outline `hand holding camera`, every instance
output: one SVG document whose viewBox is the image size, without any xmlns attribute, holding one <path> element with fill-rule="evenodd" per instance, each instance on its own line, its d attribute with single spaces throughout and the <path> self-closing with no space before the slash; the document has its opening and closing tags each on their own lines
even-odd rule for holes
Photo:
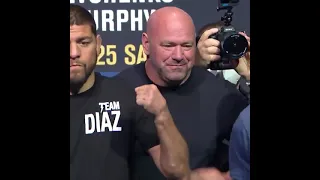
<svg viewBox="0 0 320 180">
<path fill-rule="evenodd" d="M 209 69 L 211 63 L 226 63 L 223 65 L 228 65 L 223 68 L 215 67 L 217 68 L 211 68 L 216 70 L 221 69 L 235 69 L 238 73 L 238 74 L 242 76 L 246 76 L 250 70 L 250 37 L 248 37 L 245 33 L 241 32 L 238 33 L 245 38 L 248 44 L 245 54 L 237 55 L 242 57 L 238 58 L 236 54 L 234 58 L 226 57 L 224 56 L 225 59 L 221 59 L 220 41 L 211 37 L 219 31 L 216 27 L 211 29 L 207 30 L 203 33 L 198 42 L 197 46 L 201 59 L 206 62 L 203 64 L 209 65 Z"/>
<path fill-rule="evenodd" d="M 240 0 L 220 0 L 219 3 L 218 10 L 228 10 L 220 20 L 224 22 L 224 24 L 219 30 L 215 28 L 205 31 L 200 38 L 197 45 L 201 59 L 203 59 L 211 70 L 216 70 L 233 69 L 237 67 L 240 62 L 239 60 L 246 54 L 249 49 L 249 45 L 248 38 L 245 34 L 237 32 L 231 24 L 233 12 L 232 13 L 232 8 L 238 4 Z"/>
<path fill-rule="evenodd" d="M 216 34 L 219 30 L 218 28 L 211 28 L 213 29 L 206 30 L 201 36 L 197 44 L 197 49 L 198 47 L 199 54 L 202 60 L 206 62 L 206 65 L 210 64 L 211 61 L 215 61 L 220 59 L 220 43 L 219 41 L 215 39 L 209 38 L 212 34 Z"/>
</svg>

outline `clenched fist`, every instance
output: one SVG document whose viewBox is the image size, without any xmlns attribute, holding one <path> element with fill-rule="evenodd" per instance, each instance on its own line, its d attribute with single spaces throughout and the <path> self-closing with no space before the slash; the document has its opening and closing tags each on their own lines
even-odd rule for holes
<svg viewBox="0 0 320 180">
<path fill-rule="evenodd" d="M 155 85 L 151 84 L 152 85 L 143 85 L 139 87 L 135 88 L 136 96 L 136 103 L 141 106 L 142 106 L 149 112 L 155 115 L 159 115 L 160 114 L 168 109 L 166 101 L 159 91 L 157 87 Z"/>
</svg>

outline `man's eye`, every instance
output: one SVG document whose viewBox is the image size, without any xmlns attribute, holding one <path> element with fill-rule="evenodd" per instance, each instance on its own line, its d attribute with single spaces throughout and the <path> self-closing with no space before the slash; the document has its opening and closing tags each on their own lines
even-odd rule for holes
<svg viewBox="0 0 320 180">
<path fill-rule="evenodd" d="M 175 45 L 171 44 L 164 44 L 161 46 L 168 47 L 173 47 Z"/>
<path fill-rule="evenodd" d="M 192 47 L 194 45 L 190 44 L 187 44 L 183 45 L 183 47 Z"/>
<path fill-rule="evenodd" d="M 91 42 L 81 42 L 82 45 L 87 45 Z"/>
</svg>

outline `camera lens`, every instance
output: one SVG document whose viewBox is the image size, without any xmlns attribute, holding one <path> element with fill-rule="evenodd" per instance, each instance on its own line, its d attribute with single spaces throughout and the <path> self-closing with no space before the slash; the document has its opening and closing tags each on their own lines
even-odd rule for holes
<svg viewBox="0 0 320 180">
<path fill-rule="evenodd" d="M 245 37 L 239 34 L 233 34 L 231 35 L 225 39 L 222 45 L 222 48 L 227 56 L 230 56 L 230 58 L 237 59 L 243 56 L 245 52 L 246 52 L 248 47 L 248 43 Z"/>
</svg>

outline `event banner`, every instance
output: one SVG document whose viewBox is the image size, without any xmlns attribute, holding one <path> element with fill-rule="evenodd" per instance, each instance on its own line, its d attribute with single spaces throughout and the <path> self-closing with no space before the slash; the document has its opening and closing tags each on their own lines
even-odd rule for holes
<svg viewBox="0 0 320 180">
<path fill-rule="evenodd" d="M 219 21 L 226 11 L 217 12 L 218 0 L 70 0 L 70 4 L 77 4 L 82 6 L 88 10 L 93 16 L 96 22 L 98 34 L 100 34 L 102 38 L 101 52 L 98 57 L 96 71 L 108 76 L 113 76 L 124 69 L 147 60 L 141 44 L 141 36 L 145 29 L 147 20 L 154 11 L 162 7 L 169 6 L 175 6 L 184 10 L 190 14 L 194 21 L 197 30 L 206 24 L 213 22 Z M 235 7 L 233 9 L 234 14 L 232 23 L 235 28 L 240 31 L 246 31 L 247 34 L 250 34 L 250 0 L 240 0 L 240 3 Z"/>
</svg>

